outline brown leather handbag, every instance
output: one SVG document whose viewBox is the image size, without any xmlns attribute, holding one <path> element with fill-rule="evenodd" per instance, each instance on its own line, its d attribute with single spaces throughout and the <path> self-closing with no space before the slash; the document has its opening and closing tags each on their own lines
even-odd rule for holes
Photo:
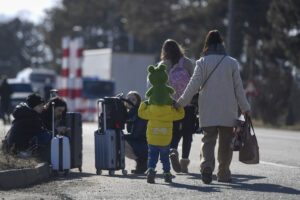
<svg viewBox="0 0 300 200">
<path fill-rule="evenodd" d="M 243 140 L 243 144 L 239 151 L 239 161 L 244 163 L 247 164 L 258 164 L 259 162 L 259 148 L 257 140 L 252 123 L 250 116 L 246 115 L 245 118 L 245 128 L 244 128 L 242 140 Z M 252 136 L 251 131 L 252 129 L 253 134 Z"/>
</svg>

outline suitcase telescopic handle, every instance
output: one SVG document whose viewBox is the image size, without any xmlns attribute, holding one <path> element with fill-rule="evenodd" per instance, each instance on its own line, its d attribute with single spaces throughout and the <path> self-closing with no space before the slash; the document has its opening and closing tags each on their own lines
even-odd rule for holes
<svg viewBox="0 0 300 200">
<path fill-rule="evenodd" d="M 52 138 L 54 138 L 55 124 L 55 102 L 53 102 L 51 103 L 52 111 Z"/>
<path fill-rule="evenodd" d="M 98 123 L 98 133 L 100 133 L 100 120 L 99 122 L 100 116 L 100 102 L 102 106 L 103 118 L 104 122 L 103 123 L 104 128 L 103 132 L 107 131 L 106 130 L 106 107 L 104 102 L 106 101 L 103 99 L 98 99 L 97 103 L 97 107 Z"/>
</svg>

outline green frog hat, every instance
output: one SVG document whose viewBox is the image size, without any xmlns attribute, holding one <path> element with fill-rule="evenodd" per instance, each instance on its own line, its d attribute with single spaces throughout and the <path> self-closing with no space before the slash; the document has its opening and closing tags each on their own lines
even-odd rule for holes
<svg viewBox="0 0 300 200">
<path fill-rule="evenodd" d="M 175 92 L 173 88 L 167 85 L 168 79 L 169 79 L 168 75 L 166 71 L 166 66 L 164 65 L 160 65 L 157 67 L 150 65 L 148 68 L 148 79 L 152 86 L 150 87 L 146 93 L 146 98 L 148 99 L 149 97 L 149 104 L 158 105 L 172 105 L 173 101 L 170 95 L 175 94 Z"/>
</svg>

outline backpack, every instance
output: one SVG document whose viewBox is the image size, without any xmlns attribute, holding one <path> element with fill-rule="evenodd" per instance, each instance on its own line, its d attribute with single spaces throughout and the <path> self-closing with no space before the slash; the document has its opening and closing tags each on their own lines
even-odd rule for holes
<svg viewBox="0 0 300 200">
<path fill-rule="evenodd" d="M 124 99 L 120 97 L 116 96 L 118 97 L 106 97 L 105 96 L 104 101 L 106 112 L 106 128 L 109 129 L 113 129 L 117 130 L 118 129 L 123 130 L 125 126 L 128 116 L 127 110 L 124 104 Z M 101 113 L 99 121 L 100 122 L 101 132 L 105 131 L 103 130 L 104 124 L 103 113 Z"/>
<path fill-rule="evenodd" d="M 172 87 L 176 92 L 173 96 L 173 97 L 176 101 L 183 93 L 186 87 L 189 82 L 190 78 L 190 76 L 187 70 L 183 66 L 184 57 L 181 57 L 178 63 L 176 64 L 170 69 L 169 74 L 169 80 L 168 85 Z"/>
</svg>

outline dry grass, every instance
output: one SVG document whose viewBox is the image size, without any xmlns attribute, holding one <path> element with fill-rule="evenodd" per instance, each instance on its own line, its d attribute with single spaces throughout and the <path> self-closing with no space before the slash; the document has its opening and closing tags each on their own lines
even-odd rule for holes
<svg viewBox="0 0 300 200">
<path fill-rule="evenodd" d="M 5 154 L 1 149 L 2 141 L 3 140 L 9 127 L 5 127 L 0 121 L 0 171 L 2 170 L 17 169 L 30 168 L 34 168 L 38 163 L 38 161 L 34 158 L 31 157 L 27 158 L 21 158 L 15 155 L 9 154 Z"/>
<path fill-rule="evenodd" d="M 17 156 L 9 154 L 4 154 L 1 149 L 0 152 L 0 172 L 1 170 L 18 169 L 29 168 L 33 168 L 39 163 L 33 158 L 21 158 Z"/>
</svg>

